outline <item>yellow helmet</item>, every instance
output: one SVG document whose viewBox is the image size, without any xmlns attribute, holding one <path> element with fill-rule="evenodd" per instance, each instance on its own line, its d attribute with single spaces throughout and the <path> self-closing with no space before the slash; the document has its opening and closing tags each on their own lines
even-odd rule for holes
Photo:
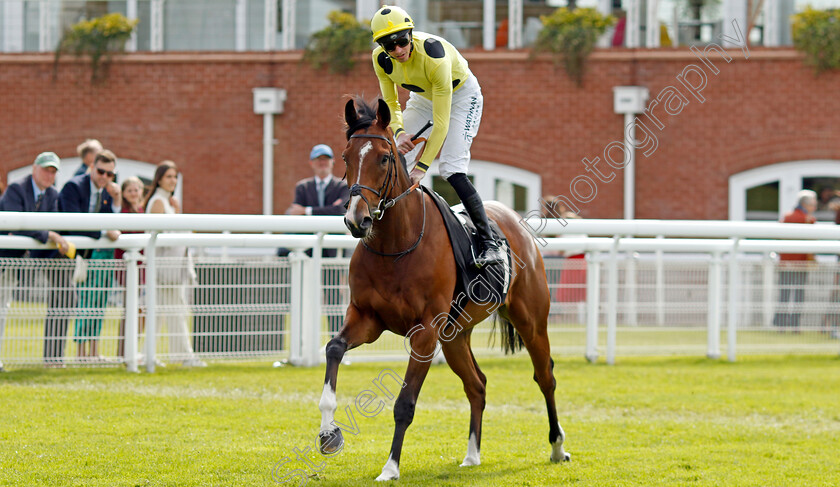
<svg viewBox="0 0 840 487">
<path fill-rule="evenodd" d="M 371 21 L 371 27 L 374 42 L 385 36 L 401 31 L 414 28 L 414 24 L 411 18 L 406 11 L 399 7 L 385 5 L 375 13 Z"/>
</svg>

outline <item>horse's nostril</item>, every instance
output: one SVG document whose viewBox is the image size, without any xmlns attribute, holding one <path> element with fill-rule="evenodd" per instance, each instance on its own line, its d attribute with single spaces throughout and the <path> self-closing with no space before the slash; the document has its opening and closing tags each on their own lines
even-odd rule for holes
<svg viewBox="0 0 840 487">
<path fill-rule="evenodd" d="M 364 217 L 360 225 L 360 229 L 366 230 L 371 227 L 372 223 L 372 219 L 369 217 Z"/>
</svg>

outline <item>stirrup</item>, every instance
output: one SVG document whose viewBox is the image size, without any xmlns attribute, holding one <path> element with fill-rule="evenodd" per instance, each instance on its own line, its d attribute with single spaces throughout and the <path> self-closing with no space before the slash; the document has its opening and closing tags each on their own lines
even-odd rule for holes
<svg viewBox="0 0 840 487">
<path fill-rule="evenodd" d="M 498 244 L 495 240 L 487 240 L 482 245 L 483 248 L 481 252 L 475 259 L 474 265 L 479 268 L 481 268 L 487 265 L 498 264 L 505 264 L 505 256 Z"/>
</svg>

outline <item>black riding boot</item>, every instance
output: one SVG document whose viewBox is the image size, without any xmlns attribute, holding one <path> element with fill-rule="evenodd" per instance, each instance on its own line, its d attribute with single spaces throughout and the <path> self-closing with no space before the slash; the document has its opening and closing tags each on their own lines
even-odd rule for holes
<svg viewBox="0 0 840 487">
<path fill-rule="evenodd" d="M 490 264 L 503 264 L 506 257 L 493 237 L 483 204 L 479 195 L 472 184 L 464 173 L 456 173 L 448 178 L 448 180 L 457 193 L 475 226 L 482 244 L 481 252 L 476 258 L 474 265 L 480 268 Z"/>
</svg>

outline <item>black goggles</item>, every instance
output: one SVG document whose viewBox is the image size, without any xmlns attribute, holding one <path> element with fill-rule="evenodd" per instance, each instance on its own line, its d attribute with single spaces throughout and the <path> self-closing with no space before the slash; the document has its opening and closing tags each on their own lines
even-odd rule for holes
<svg viewBox="0 0 840 487">
<path fill-rule="evenodd" d="M 399 34 L 399 37 L 395 37 L 396 34 L 393 34 L 385 39 L 377 41 L 383 48 L 387 52 L 393 51 L 398 47 L 402 48 L 407 46 L 411 40 L 411 31 L 409 30 L 403 33 Z"/>
</svg>

